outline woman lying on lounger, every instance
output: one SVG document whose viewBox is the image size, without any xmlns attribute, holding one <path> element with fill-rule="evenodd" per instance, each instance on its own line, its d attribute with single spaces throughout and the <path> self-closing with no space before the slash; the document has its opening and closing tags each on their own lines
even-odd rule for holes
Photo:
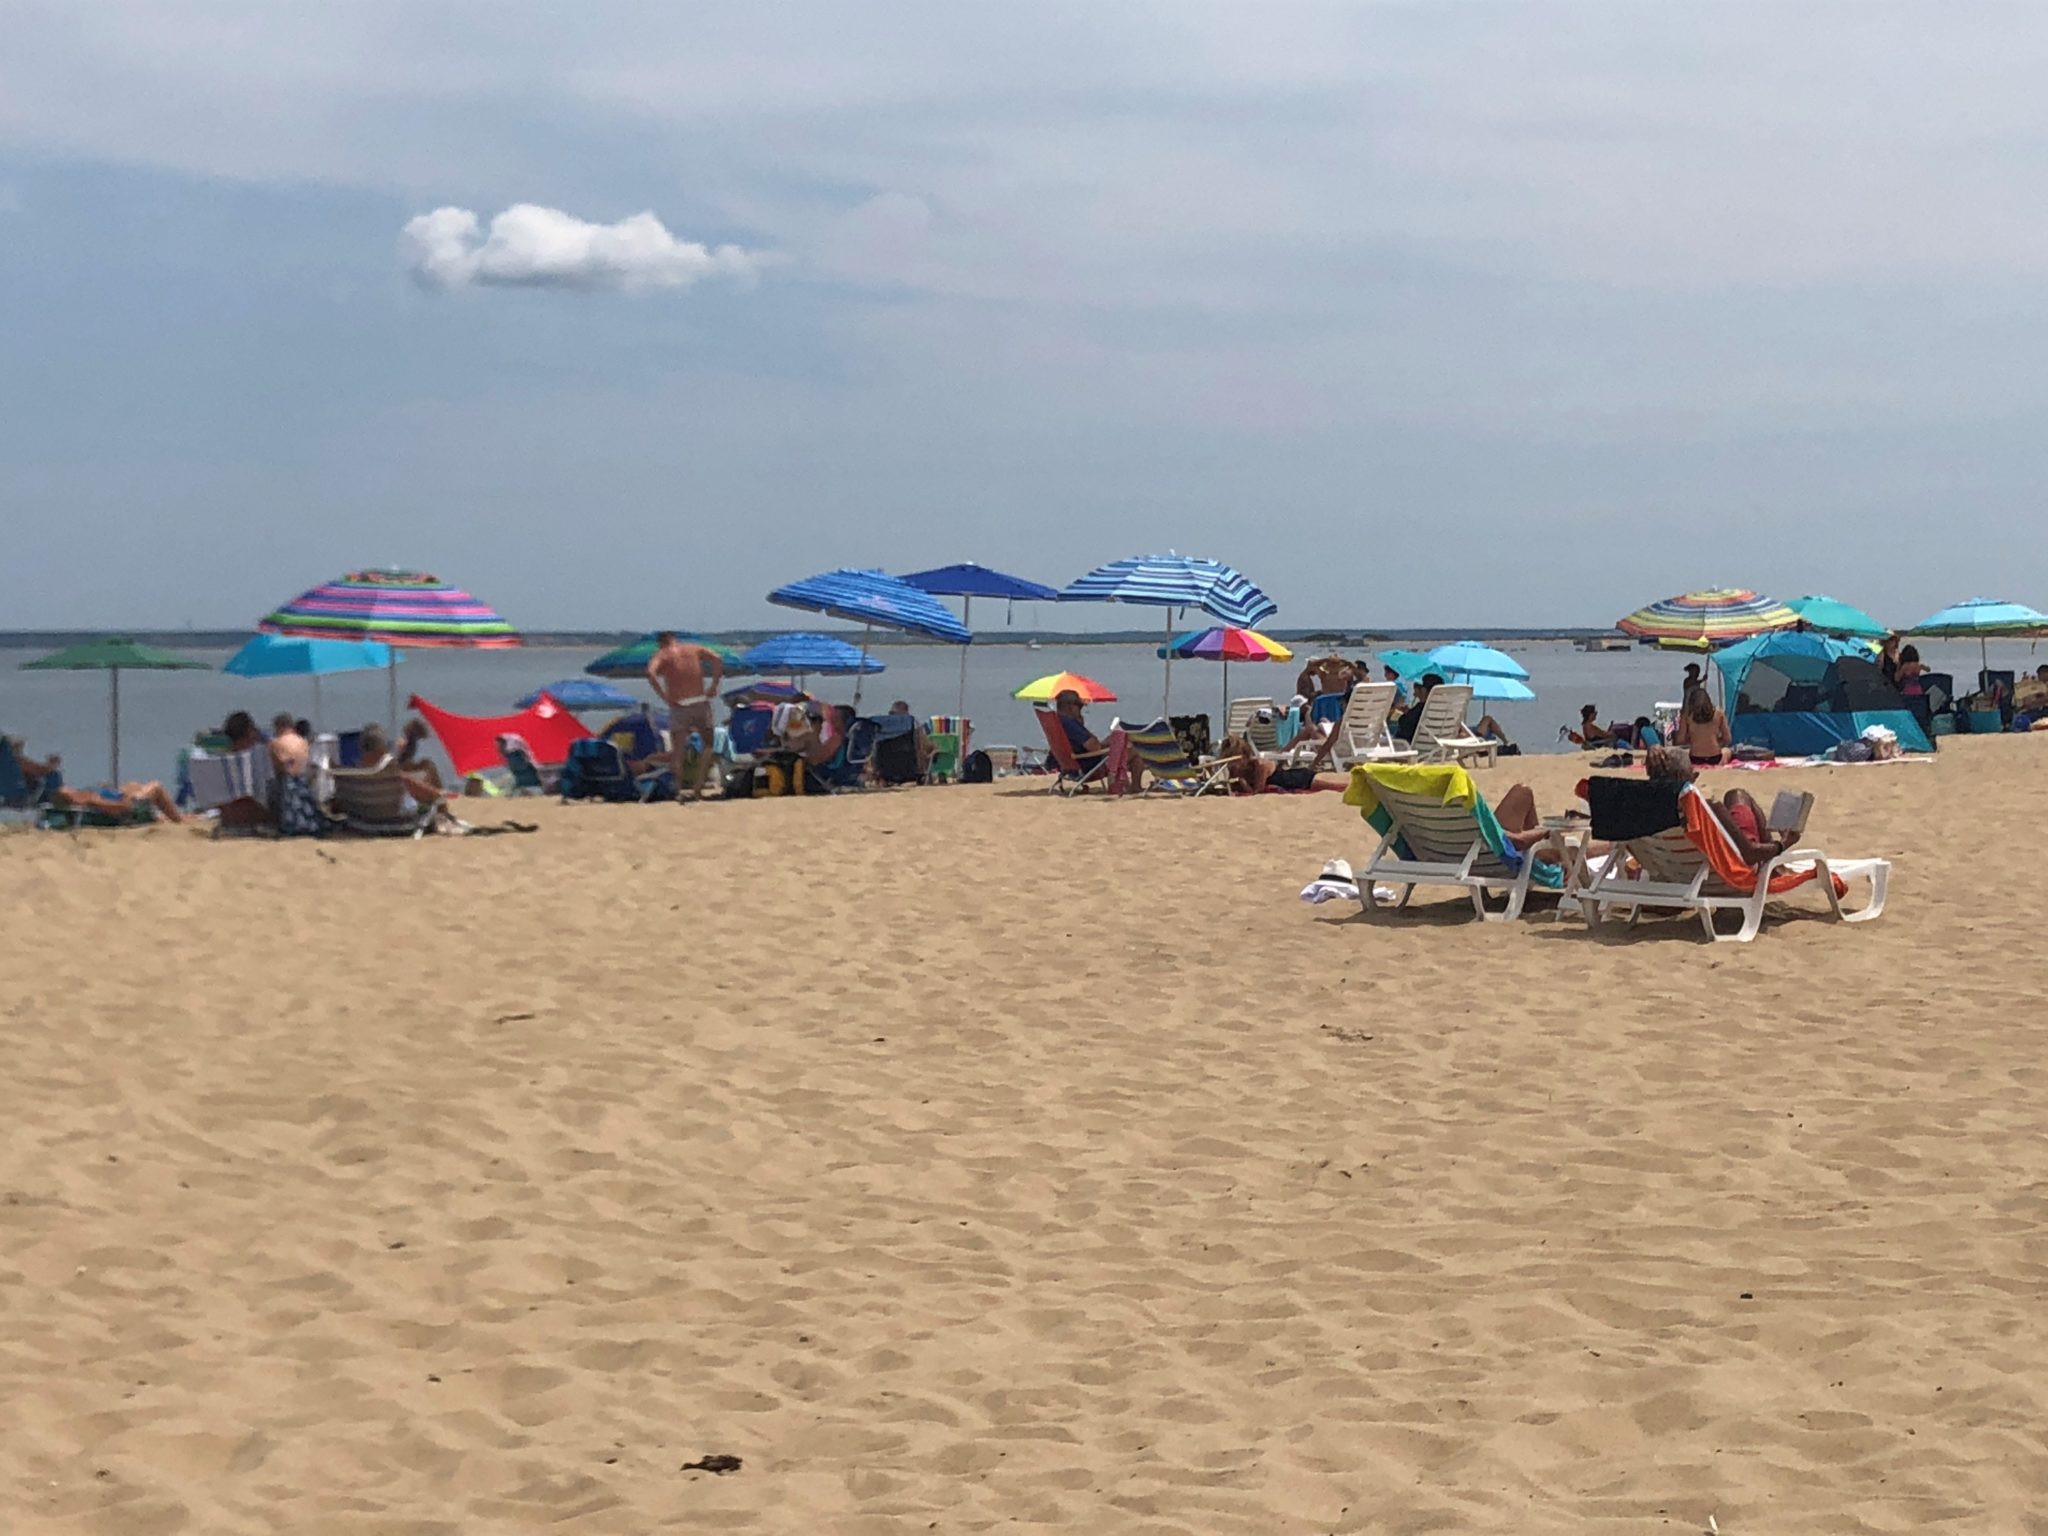
<svg viewBox="0 0 2048 1536">
<path fill-rule="evenodd" d="M 1797 834 L 1772 832 L 1764 809 L 1747 790 L 1739 787 L 1728 790 L 1718 801 L 1705 796 L 1747 866 L 1758 868 L 1791 848 Z M 1644 755 L 1648 777 L 1654 781 L 1693 783 L 1697 776 L 1690 754 L 1681 747 L 1653 747 Z"/>
</svg>

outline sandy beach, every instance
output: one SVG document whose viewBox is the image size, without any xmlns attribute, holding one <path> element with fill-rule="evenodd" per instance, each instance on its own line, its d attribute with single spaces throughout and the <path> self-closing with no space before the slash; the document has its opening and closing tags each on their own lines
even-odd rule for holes
<svg viewBox="0 0 2048 1536">
<path fill-rule="evenodd" d="M 1428 895 L 1394 921 L 1296 900 L 1325 857 L 1368 852 L 1366 831 L 1334 794 L 1193 803 L 1058 803 L 1019 779 L 992 786 L 685 808 L 476 804 L 540 822 L 537 835 L 389 844 L 212 843 L 186 829 L 0 837 L 9 937 L 0 983 L 9 1069 L 0 1079 L 0 1523 L 16 1536 L 301 1533 L 1081 1531 L 1148 1534 L 1562 1531 L 1880 1532 L 2034 1530 L 2048 1504 L 2048 1389 L 2039 1316 L 2048 1265 L 2048 1073 L 2028 1038 L 2042 895 L 2039 739 L 1957 742 L 1928 765 L 1744 775 L 1754 789 L 1815 788 L 1809 842 L 1897 861 L 1885 917 L 1843 928 L 1796 896 L 1753 946 L 1708 946 L 1676 919 L 1607 940 L 1551 916 L 1480 926 L 1460 898 Z M 1584 763 L 1537 757 L 1482 772 L 1490 795 L 1525 776 L 1557 808 Z M 741 1458 L 726 1476 L 684 1467 L 710 1454 Z"/>
</svg>

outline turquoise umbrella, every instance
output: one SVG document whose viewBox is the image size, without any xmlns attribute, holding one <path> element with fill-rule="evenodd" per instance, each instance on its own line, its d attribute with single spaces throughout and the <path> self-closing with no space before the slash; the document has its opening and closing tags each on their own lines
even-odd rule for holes
<svg viewBox="0 0 2048 1536">
<path fill-rule="evenodd" d="M 1825 595 L 1807 595 L 1788 600 L 1784 605 L 1798 615 L 1810 630 L 1829 635 L 1882 640 L 1890 633 L 1889 629 L 1866 612 L 1849 604 Z"/>
<path fill-rule="evenodd" d="M 1906 633 L 1941 638 L 1978 638 L 1980 642 L 1980 666 L 1988 671 L 1988 636 L 2037 637 L 2048 632 L 2048 616 L 2025 605 L 1975 596 L 1939 611 L 1910 628 Z"/>
</svg>

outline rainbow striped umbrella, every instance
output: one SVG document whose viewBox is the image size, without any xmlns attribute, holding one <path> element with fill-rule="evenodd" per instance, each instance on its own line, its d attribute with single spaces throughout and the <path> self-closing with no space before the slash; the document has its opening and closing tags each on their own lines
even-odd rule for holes
<svg viewBox="0 0 2048 1536">
<path fill-rule="evenodd" d="M 304 637 L 380 641 L 392 647 L 502 648 L 521 645 L 521 637 L 505 619 L 466 592 L 452 587 L 429 574 L 393 569 L 372 569 L 351 573 L 310 590 L 264 617 L 257 626 L 264 632 Z M 395 729 L 397 711 L 396 650 L 388 673 L 391 722 Z"/>
<path fill-rule="evenodd" d="M 1215 626 L 1205 630 L 1179 634 L 1157 650 L 1162 657 L 1207 659 L 1221 661 L 1224 705 L 1227 712 L 1229 697 L 1228 668 L 1232 661 L 1260 662 L 1292 660 L 1294 654 L 1288 647 L 1252 629 L 1227 626 Z"/>
<path fill-rule="evenodd" d="M 1645 640 L 1708 647 L 1733 643 L 1757 634 L 1797 626 L 1801 617 L 1790 608 L 1745 589 L 1715 589 L 1679 595 L 1641 608 L 1616 623 L 1617 629 Z"/>
</svg>

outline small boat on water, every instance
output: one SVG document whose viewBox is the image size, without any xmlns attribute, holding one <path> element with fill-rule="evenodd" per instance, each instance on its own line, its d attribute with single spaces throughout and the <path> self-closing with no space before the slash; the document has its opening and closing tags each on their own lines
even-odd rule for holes
<svg viewBox="0 0 2048 1536">
<path fill-rule="evenodd" d="M 1593 635 L 1580 637 L 1575 643 L 1579 650 L 1590 653 L 1615 652 L 1627 652 L 1633 648 L 1633 642 L 1627 635 Z"/>
</svg>

